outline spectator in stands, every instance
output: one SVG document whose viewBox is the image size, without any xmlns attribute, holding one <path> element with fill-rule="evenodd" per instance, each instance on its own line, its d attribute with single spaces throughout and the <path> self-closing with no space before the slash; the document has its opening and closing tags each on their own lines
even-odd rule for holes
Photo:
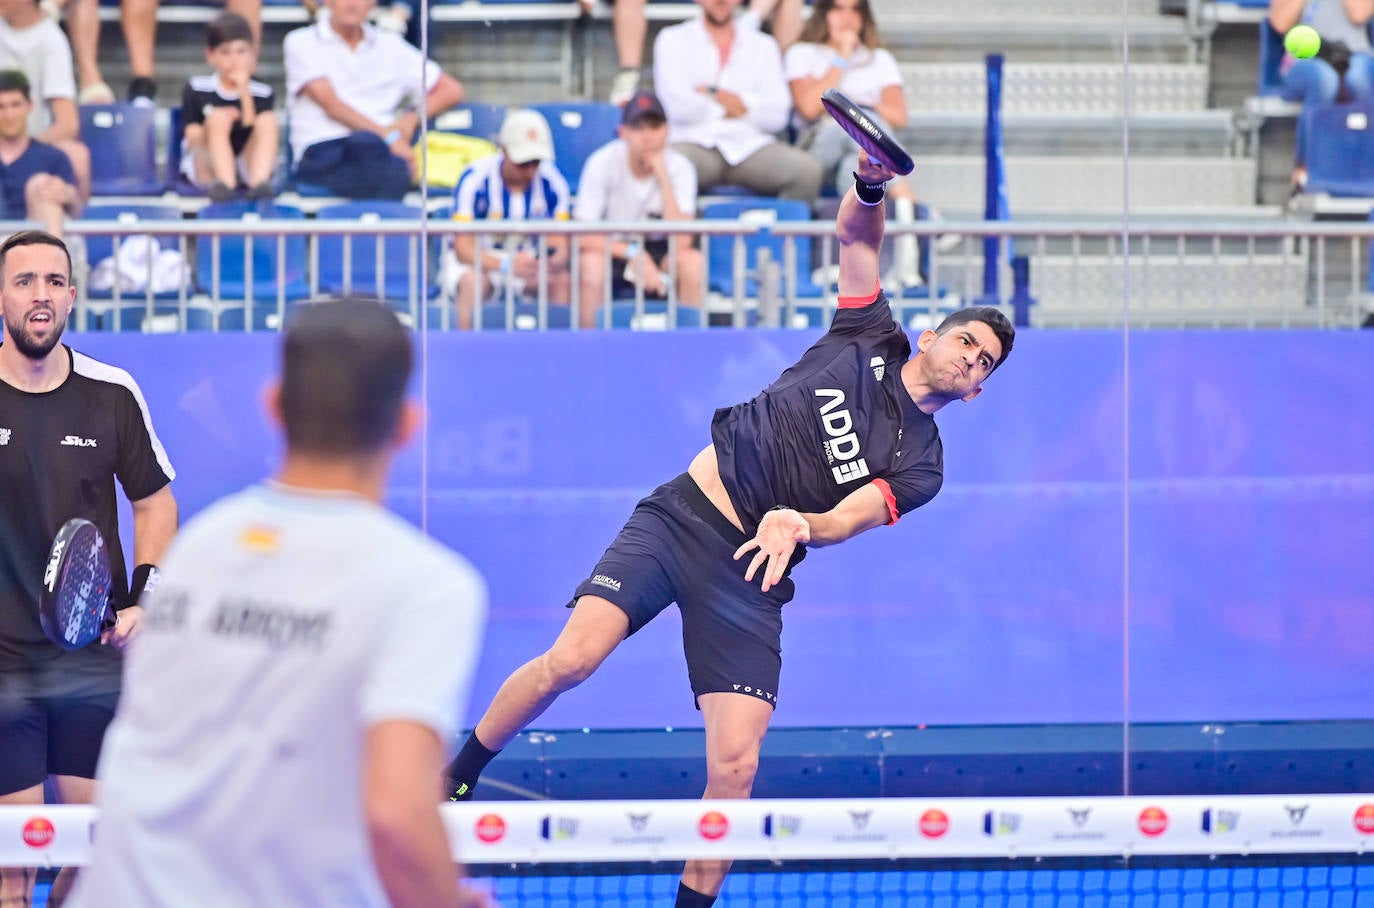
<svg viewBox="0 0 1374 908">
<path fill-rule="evenodd" d="M 696 211 L 696 172 L 688 158 L 667 146 L 667 119 L 658 97 L 647 91 L 631 96 L 624 109 L 619 137 L 591 154 L 583 170 L 572 217 L 585 222 L 609 221 L 690 220 Z M 580 263 L 579 294 L 581 326 L 593 327 L 606 291 L 606 250 L 610 248 L 610 275 L 613 296 L 633 295 L 636 281 L 642 286 L 646 297 L 666 298 L 671 265 L 675 264 L 678 302 L 689 307 L 701 306 L 703 283 L 703 261 L 700 252 L 691 246 L 691 235 L 680 235 L 676 244 L 676 263 L 670 263 L 668 236 L 661 234 L 646 237 L 643 245 L 625 236 L 583 235 L 579 242 Z"/>
<path fill-rule="evenodd" d="M 549 126 L 543 116 L 530 109 L 517 109 L 507 113 L 498 136 L 499 153 L 478 161 L 464 171 L 453 191 L 453 220 L 462 223 L 477 221 L 504 222 L 570 218 L 570 195 L 567 183 L 554 164 L 554 150 Z M 547 299 L 564 302 L 570 298 L 569 248 L 565 237 L 493 236 L 466 233 L 454 235 L 453 251 L 457 264 L 456 272 L 447 279 L 455 285 L 457 327 L 462 330 L 471 329 L 477 301 L 504 299 L 508 290 L 518 299 L 538 298 L 541 250 L 544 263 Z"/>
<path fill-rule="evenodd" d="M 841 196 L 850 185 L 859 160 L 859 147 L 825 111 L 820 100 L 824 92 L 835 87 L 860 106 L 890 133 L 907 126 L 907 109 L 902 76 L 894 56 L 881 46 L 876 22 L 868 0 L 817 0 L 811 16 L 802 31 L 799 41 L 786 50 L 785 66 L 794 104 L 800 145 L 812 152 L 822 167 L 824 183 L 834 185 Z M 885 281 L 889 288 L 918 286 L 922 283 L 917 238 L 910 234 L 897 237 L 894 243 L 895 268 Z M 894 180 L 890 190 L 897 222 L 915 220 L 916 196 L 908 181 Z"/>
<path fill-rule="evenodd" d="M 129 54 L 132 77 L 128 91 L 128 100 L 138 106 L 156 106 L 155 47 L 159 0 L 121 0 L 120 7 L 121 24 Z M 76 60 L 78 80 L 80 85 L 79 100 L 81 104 L 109 104 L 116 100 L 114 93 L 104 79 L 98 63 L 98 53 L 100 29 L 99 0 L 65 0 L 65 12 Z M 250 23 L 255 47 L 261 40 L 261 0 L 225 0 L 225 10 L 240 14 Z"/>
<path fill-rule="evenodd" d="M 412 145 L 421 117 L 432 117 L 463 100 L 463 86 L 394 32 L 378 29 L 367 21 L 374 0 L 325 0 L 330 15 L 312 25 L 290 32 L 285 39 L 285 63 L 290 136 L 297 181 L 322 186 L 339 195 L 354 198 L 401 199 L 416 178 L 418 165 Z"/>
<path fill-rule="evenodd" d="M 648 0 L 611 0 L 613 7 L 612 19 L 614 40 L 620 69 L 613 81 L 610 93 L 610 103 L 621 107 L 639 90 L 642 76 L 643 50 L 648 27 L 646 9 Z M 753 0 L 749 7 L 754 23 L 760 25 L 771 20 L 772 34 L 784 50 L 796 39 L 802 28 L 802 0 Z M 595 6 L 596 0 L 580 0 L 585 14 L 590 14 Z"/>
<path fill-rule="evenodd" d="M 91 166 L 89 150 L 79 139 L 80 126 L 77 108 L 71 47 L 60 28 L 39 7 L 37 0 L 0 0 L 0 69 L 13 69 L 23 72 L 28 81 L 34 101 L 28 132 L 40 141 L 58 147 L 71 161 L 77 187 L 83 200 L 90 196 Z"/>
<path fill-rule="evenodd" d="M 274 195 L 271 180 L 277 158 L 279 143 L 271 86 L 250 78 L 257 59 L 250 23 L 237 13 L 223 13 L 209 23 L 206 30 L 207 60 L 214 72 L 192 77 L 184 87 L 182 105 L 182 174 L 191 184 L 207 189 L 212 201 L 225 201 L 235 196 L 240 183 L 245 184 L 250 199 L 269 199 Z"/>
<path fill-rule="evenodd" d="M 820 191 L 821 169 L 814 157 L 775 138 L 774 134 L 785 128 L 791 105 L 777 42 L 754 27 L 749 18 L 736 18 L 740 0 L 697 0 L 702 14 L 659 32 L 654 49 L 654 82 L 667 113 L 673 145 L 693 162 L 703 191 L 722 185 L 739 185 L 756 194 L 814 201 Z"/>
<path fill-rule="evenodd" d="M 60 237 L 66 215 L 76 216 L 82 207 L 70 161 L 61 150 L 30 137 L 28 121 L 33 104 L 27 78 L 19 70 L 2 70 L 0 74 L 0 181 L 4 210 L 0 214 L 0 220 L 35 220 L 49 232 Z"/>
<path fill-rule="evenodd" d="M 1354 100 L 1367 100 L 1374 96 L 1374 58 L 1371 54 L 1370 21 L 1374 14 L 1374 0 L 1270 0 L 1269 24 L 1282 36 L 1298 24 L 1308 24 L 1322 36 L 1323 52 L 1317 57 L 1300 61 L 1286 56 L 1282 66 L 1284 96 L 1291 100 L 1304 102 L 1304 113 L 1308 105 L 1333 103 L 1339 95 Z M 1300 192 L 1306 181 L 1305 116 L 1300 114 L 1297 130 L 1297 150 L 1293 181 L 1293 189 Z"/>
</svg>

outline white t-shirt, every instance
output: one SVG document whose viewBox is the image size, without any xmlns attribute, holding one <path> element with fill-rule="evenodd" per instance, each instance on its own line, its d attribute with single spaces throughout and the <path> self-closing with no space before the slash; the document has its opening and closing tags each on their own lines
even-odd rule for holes
<svg viewBox="0 0 1374 908">
<path fill-rule="evenodd" d="M 622 140 L 616 139 L 594 152 L 585 164 L 573 212 L 574 219 L 590 221 L 635 221 L 662 218 L 664 209 L 663 198 L 658 179 L 651 174 L 640 179 L 630 171 L 629 149 Z M 696 209 L 697 174 L 690 160 L 670 147 L 665 150 L 665 161 L 676 204 L 684 214 L 694 214 Z"/>
<path fill-rule="evenodd" d="M 302 87 L 317 79 L 326 79 L 343 101 L 376 123 L 394 122 L 404 102 L 408 100 L 416 110 L 424 111 L 427 94 L 440 77 L 441 69 L 396 33 L 364 25 L 364 39 L 353 49 L 332 28 L 327 18 L 315 24 L 289 32 L 284 41 L 284 56 L 290 136 L 293 158 L 298 162 L 305 149 L 320 142 L 347 137 L 353 130 L 329 117 L 317 103 L 302 94 Z"/>
<path fill-rule="evenodd" d="M 39 23 L 17 30 L 0 18 L 0 69 L 18 69 L 29 79 L 31 97 L 34 103 L 28 122 L 30 136 L 36 136 L 48 127 L 52 120 L 48 104 L 53 99 L 76 99 L 76 91 L 72 51 L 67 38 L 60 28 L 51 18 L 44 16 Z"/>
<path fill-rule="evenodd" d="M 902 86 L 903 81 L 899 66 L 891 53 L 883 48 L 870 49 L 860 46 L 852 56 L 837 89 L 859 105 L 872 108 L 879 103 L 883 90 L 891 85 Z M 804 78 L 820 78 L 829 71 L 837 52 L 825 44 L 795 43 L 787 50 L 784 59 L 786 75 L 788 83 Z"/>
<path fill-rule="evenodd" d="M 418 721 L 448 742 L 464 709 L 485 615 L 485 585 L 470 564 L 372 502 L 342 493 L 310 493 L 268 484 L 233 495 L 206 510 L 182 529 L 164 561 L 163 584 L 145 600 L 145 627 L 127 654 L 122 698 L 99 761 L 99 818 L 90 868 L 82 874 L 74 906 L 119 908 L 383 906 L 387 903 L 369 846 L 361 797 L 363 743 L 370 726 L 392 720 Z"/>
</svg>

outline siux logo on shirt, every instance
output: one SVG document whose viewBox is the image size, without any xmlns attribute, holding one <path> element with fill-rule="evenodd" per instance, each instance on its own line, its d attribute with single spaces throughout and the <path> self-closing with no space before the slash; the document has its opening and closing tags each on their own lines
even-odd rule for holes
<svg viewBox="0 0 1374 908">
<path fill-rule="evenodd" d="M 8 428 L 0 427 L 0 446 L 7 446 L 12 436 L 12 430 Z"/>
</svg>

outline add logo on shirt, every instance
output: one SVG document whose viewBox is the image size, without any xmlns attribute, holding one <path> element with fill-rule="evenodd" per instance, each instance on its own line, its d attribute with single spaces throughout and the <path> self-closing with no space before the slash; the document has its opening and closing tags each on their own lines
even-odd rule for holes
<svg viewBox="0 0 1374 908">
<path fill-rule="evenodd" d="M 716 811 L 711 811 L 702 816 L 699 822 L 699 833 L 705 839 L 714 841 L 725 837 L 729 830 L 729 821 L 725 815 Z"/>
<path fill-rule="evenodd" d="M 55 828 L 50 821 L 42 817 L 34 817 L 27 821 L 22 830 L 23 841 L 30 847 L 35 849 L 45 847 L 51 843 L 55 836 Z"/>
<path fill-rule="evenodd" d="M 949 817 L 945 812 L 939 809 L 929 809 L 922 814 L 919 821 L 919 829 L 926 838 L 939 838 L 947 832 L 949 827 Z"/>
<path fill-rule="evenodd" d="M 494 814 L 485 814 L 478 819 L 476 826 L 476 834 L 479 840 L 484 843 L 491 844 L 498 842 L 506 835 L 506 824 L 501 816 Z"/>
<path fill-rule="evenodd" d="M 1359 832 L 1366 834 L 1374 834 L 1374 804 L 1366 803 L 1357 808 L 1354 817 L 1354 825 Z"/>
<path fill-rule="evenodd" d="M 1138 819 L 1138 827 L 1143 834 L 1150 837 L 1160 836 L 1168 829 L 1168 815 L 1163 809 L 1156 807 L 1147 807 L 1141 813 Z"/>
</svg>

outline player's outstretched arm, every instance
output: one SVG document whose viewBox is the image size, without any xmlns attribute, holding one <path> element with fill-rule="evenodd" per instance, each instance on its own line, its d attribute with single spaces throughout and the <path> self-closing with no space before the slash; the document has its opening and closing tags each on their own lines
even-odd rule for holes
<svg viewBox="0 0 1374 908">
<path fill-rule="evenodd" d="M 418 722 L 394 720 L 377 723 L 369 729 L 365 742 L 363 807 L 377 870 L 390 904 L 396 908 L 432 908 L 436 906 L 475 906 L 487 904 L 480 896 L 460 889 L 438 806 L 438 796 L 432 781 L 439 776 L 443 761 L 443 747 L 435 730 Z"/>
<path fill-rule="evenodd" d="M 866 200 L 860 196 L 858 187 L 848 189 L 842 200 L 837 217 L 837 235 L 840 243 L 839 260 L 839 296 L 870 296 L 879 284 L 879 255 L 883 238 L 885 215 L 885 200 L 881 191 L 863 190 Z M 870 187 L 880 187 L 895 176 L 893 172 L 861 152 L 855 178 Z"/>
<path fill-rule="evenodd" d="M 834 545 L 875 527 L 892 523 L 893 515 L 886 497 L 876 484 L 870 483 L 849 494 L 830 511 L 820 514 L 804 514 L 790 508 L 780 507 L 766 513 L 761 521 L 754 537 L 739 548 L 734 555 L 736 561 L 751 551 L 756 550 L 744 578 L 750 582 L 758 570 L 763 567 L 762 588 L 765 592 L 781 580 L 797 543 L 819 546 Z"/>
</svg>

